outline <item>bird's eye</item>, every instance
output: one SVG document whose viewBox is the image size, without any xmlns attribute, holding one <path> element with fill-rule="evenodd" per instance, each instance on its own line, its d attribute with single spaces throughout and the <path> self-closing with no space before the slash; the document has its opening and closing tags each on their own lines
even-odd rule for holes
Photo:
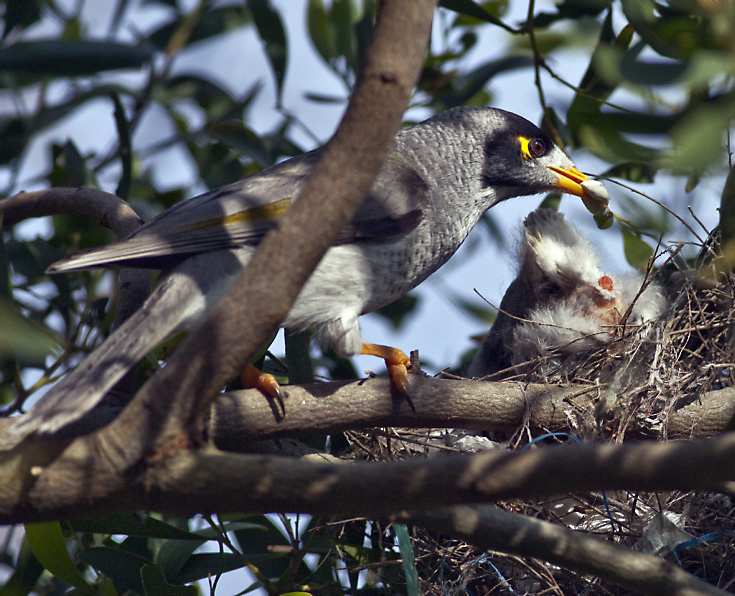
<svg viewBox="0 0 735 596">
<path fill-rule="evenodd" d="M 546 144 L 543 140 L 539 138 L 535 138 L 530 141 L 528 147 L 530 153 L 534 158 L 538 158 L 546 153 Z"/>
</svg>

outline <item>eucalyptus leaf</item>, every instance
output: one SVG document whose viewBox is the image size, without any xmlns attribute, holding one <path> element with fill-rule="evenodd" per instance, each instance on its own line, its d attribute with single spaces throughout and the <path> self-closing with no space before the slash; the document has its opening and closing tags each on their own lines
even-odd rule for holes
<svg viewBox="0 0 735 596">
<path fill-rule="evenodd" d="M 91 565 L 94 569 L 110 578 L 119 586 L 125 590 L 131 590 L 142 595 L 145 591 L 141 578 L 140 572 L 144 565 L 152 565 L 151 561 L 146 558 L 118 547 L 100 546 L 95 546 L 82 551 L 79 556 L 81 560 Z"/>
<path fill-rule="evenodd" d="M 24 41 L 0 49 L 0 70 L 48 74 L 56 76 L 82 76 L 115 69 L 139 68 L 153 59 L 155 52 L 153 48 L 144 43 L 134 44 L 126 44 L 110 41 L 94 41 L 90 40 L 66 41 L 55 39 Z"/>
<path fill-rule="evenodd" d="M 671 161 L 671 167 L 680 172 L 702 171 L 724 159 L 726 150 L 725 143 L 725 135 L 729 127 L 732 116 L 732 106 L 725 102 L 711 104 L 705 104 L 698 107 L 685 116 L 671 132 L 674 145 L 674 151 Z"/>
<path fill-rule="evenodd" d="M 40 4 L 38 0 L 5 0 L 5 12 L 3 16 L 4 25 L 3 29 L 2 38 L 5 39 L 11 32 L 17 28 L 18 30 L 23 29 L 36 22 L 40 19 L 41 13 Z"/>
<path fill-rule="evenodd" d="M 0 303 L 0 330 L 0 360 L 10 357 L 32 363 L 42 364 L 44 357 L 59 349 L 60 341 L 44 326 L 22 315 L 13 303 L 3 299 Z"/>
<path fill-rule="evenodd" d="M 269 0 L 250 0 L 248 4 L 252 14 L 256 28 L 265 46 L 265 50 L 274 73 L 278 100 L 280 103 L 287 66 L 288 48 L 286 34 L 282 21 L 278 12 L 273 9 Z"/>
<path fill-rule="evenodd" d="M 187 46 L 202 41 L 242 27 L 252 22 L 252 16 L 244 3 L 235 3 L 216 6 L 210 3 L 205 3 L 205 9 L 188 35 Z M 186 19 L 189 15 L 178 15 L 175 19 L 166 22 L 148 34 L 147 40 L 159 50 L 165 50 L 171 38 L 182 26 L 182 20 Z"/>
<path fill-rule="evenodd" d="M 639 235 L 635 233 L 626 225 L 621 225 L 624 252 L 626 260 L 632 267 L 641 270 L 645 269 L 648 265 L 649 261 L 653 255 L 653 248 L 644 241 Z"/>
<path fill-rule="evenodd" d="M 406 587 L 408 596 L 420 596 L 420 588 L 412 543 L 406 524 L 394 524 L 393 529 L 398 540 L 399 549 L 401 554 L 406 581 Z"/>
<path fill-rule="evenodd" d="M 509 28 L 505 23 L 492 13 L 486 10 L 479 4 L 471 0 L 440 0 L 440 7 L 462 14 L 472 17 L 481 22 L 486 22 L 506 28 Z"/>
<path fill-rule="evenodd" d="M 26 524 L 26 538 L 35 556 L 48 572 L 67 584 L 76 588 L 83 594 L 95 595 L 95 591 L 87 582 L 77 569 L 67 551 L 66 544 L 59 522 L 58 521 Z"/>
<path fill-rule="evenodd" d="M 168 582 L 165 575 L 159 566 L 145 564 L 140 571 L 141 579 L 146 596 L 158 596 L 162 595 L 171 596 L 196 596 L 200 593 L 197 588 L 193 586 L 189 586 L 175 585 Z"/>
<path fill-rule="evenodd" d="M 310 40 L 313 45 L 323 60 L 328 64 L 338 55 L 337 48 L 336 33 L 330 21 L 324 0 L 309 0 L 307 12 L 307 26 Z"/>
</svg>

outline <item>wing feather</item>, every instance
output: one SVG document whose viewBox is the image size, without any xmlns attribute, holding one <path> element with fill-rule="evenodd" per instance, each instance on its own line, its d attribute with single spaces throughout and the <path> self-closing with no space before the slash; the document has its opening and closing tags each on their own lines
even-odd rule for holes
<svg viewBox="0 0 735 596">
<path fill-rule="evenodd" d="M 190 255 L 213 250 L 257 244 L 299 195 L 307 178 L 321 155 L 321 150 L 314 150 L 273 166 L 256 175 L 222 187 L 175 205 L 140 228 L 126 240 L 107 246 L 77 253 L 52 265 L 48 272 L 69 271 L 93 267 L 120 265 L 158 268 L 168 266 Z M 365 240 L 373 240 L 405 234 L 420 223 L 428 186 L 414 170 L 389 158 L 352 220 L 340 233 L 336 243 L 341 244 Z"/>
</svg>

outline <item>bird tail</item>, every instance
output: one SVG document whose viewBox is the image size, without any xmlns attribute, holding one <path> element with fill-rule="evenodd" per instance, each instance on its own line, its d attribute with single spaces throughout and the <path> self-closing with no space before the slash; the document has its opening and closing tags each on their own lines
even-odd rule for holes
<svg viewBox="0 0 735 596">
<path fill-rule="evenodd" d="M 34 406 L 0 437 L 0 449 L 10 449 L 31 433 L 51 434 L 76 421 L 93 409 L 124 375 L 139 363 L 144 356 L 174 332 L 181 330 L 190 318 L 196 318 L 204 309 L 202 289 L 187 276 L 174 273 L 163 279 L 143 305 L 134 313 L 104 342 L 44 395 Z"/>
</svg>

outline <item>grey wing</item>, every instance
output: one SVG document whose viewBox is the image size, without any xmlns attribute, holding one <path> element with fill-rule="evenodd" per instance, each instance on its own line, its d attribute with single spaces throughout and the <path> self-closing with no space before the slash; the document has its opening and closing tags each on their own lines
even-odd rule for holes
<svg viewBox="0 0 735 596">
<path fill-rule="evenodd" d="M 363 240 L 373 240 L 405 234 L 418 226 L 424 214 L 424 206 L 428 200 L 429 187 L 420 175 L 413 169 L 399 161 L 395 155 L 390 155 L 383 166 L 368 193 L 354 215 L 350 224 L 341 230 L 336 243 L 345 243 Z"/>
<path fill-rule="evenodd" d="M 263 236 L 298 197 L 306 180 L 321 156 L 321 150 L 314 150 L 271 167 L 258 174 L 179 203 L 140 228 L 126 240 L 107 246 L 77 253 L 55 263 L 47 270 L 51 273 L 112 265 L 138 266 L 160 268 L 192 254 L 259 243 Z M 391 163 L 383 169 L 349 225 L 342 230 L 337 240 L 337 244 L 397 235 L 408 231 L 419 224 L 421 213 L 420 204 L 426 193 L 426 186 L 418 175 L 406 167 Z"/>
</svg>

